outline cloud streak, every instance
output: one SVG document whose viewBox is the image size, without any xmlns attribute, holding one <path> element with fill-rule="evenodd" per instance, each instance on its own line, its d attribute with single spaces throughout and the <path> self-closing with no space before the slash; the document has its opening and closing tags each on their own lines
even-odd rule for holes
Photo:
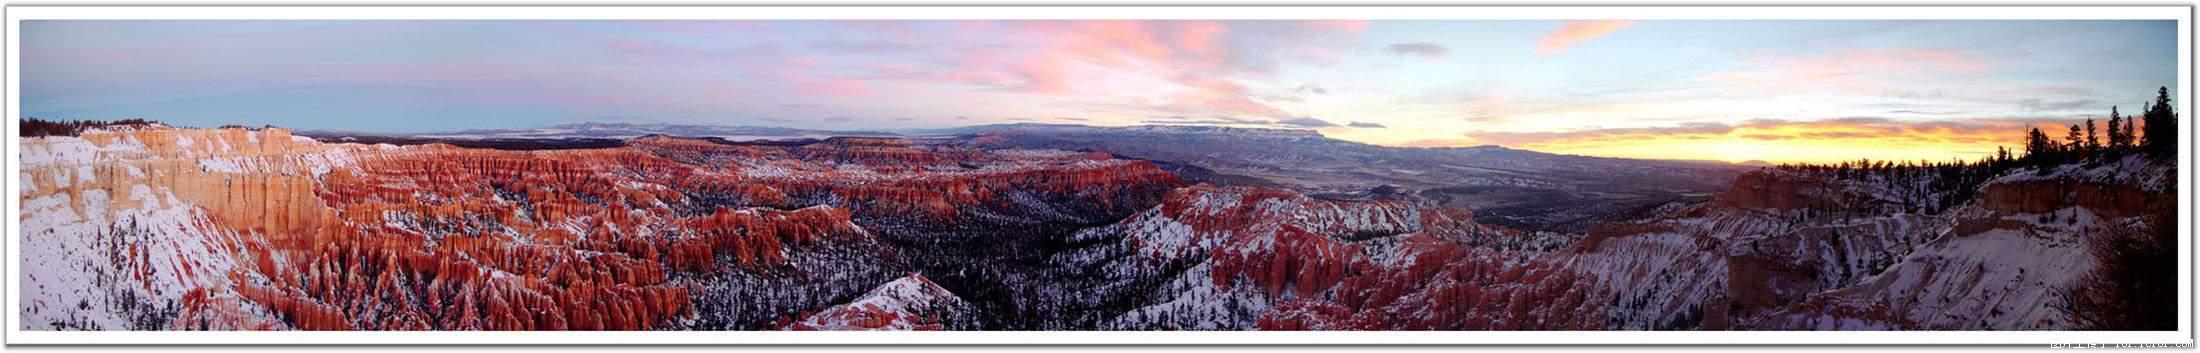
<svg viewBox="0 0 2200 353">
<path fill-rule="evenodd" d="M 2027 112 L 2054 111 L 2068 111 L 2095 107 L 2099 105 L 2096 101 L 2088 99 L 2073 100 L 2065 101 L 2047 101 L 2040 99 L 2023 99 L 2018 102 L 2018 105 Z"/>
<path fill-rule="evenodd" d="M 1276 121 L 1277 124 L 1304 127 L 1334 127 L 1338 125 L 1327 121 L 1310 117 L 1301 117 Z"/>
<path fill-rule="evenodd" d="M 1612 33 L 1633 25 L 1633 21 L 1621 20 L 1577 20 L 1568 22 L 1560 28 L 1545 35 L 1538 40 L 1536 48 L 1539 55 L 1548 56 L 1558 55 L 1573 47 L 1589 41 Z"/>
<path fill-rule="evenodd" d="M 1451 51 L 1447 48 L 1438 44 L 1423 42 L 1416 42 L 1412 43 L 1401 43 L 1388 45 L 1385 50 L 1393 54 L 1400 55 L 1416 56 L 1428 60 L 1433 61 L 1441 59 Z"/>
</svg>

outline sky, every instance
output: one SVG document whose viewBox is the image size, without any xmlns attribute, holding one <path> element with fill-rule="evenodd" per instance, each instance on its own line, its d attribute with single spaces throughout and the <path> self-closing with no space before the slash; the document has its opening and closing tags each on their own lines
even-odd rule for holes
<svg viewBox="0 0 2200 353">
<path fill-rule="evenodd" d="M 1025 122 L 1100 125 L 1175 124 L 1314 129 L 1330 137 L 1380 145 L 1426 147 L 1495 145 L 1549 152 L 1635 158 L 1789 162 L 1974 159 L 2018 142 L 2022 128 L 2106 117 L 2112 105 L 2133 114 L 2163 86 L 2177 86 L 2175 21 L 1697 21 L 1693 20 L 1215 21 L 86 21 L 29 20 L 21 26 L 21 116 L 54 119 L 153 119 L 184 126 L 257 125 L 370 132 L 429 132 L 489 128 L 524 128 L 576 122 L 664 122 L 854 130 L 914 129 Z"/>
</svg>

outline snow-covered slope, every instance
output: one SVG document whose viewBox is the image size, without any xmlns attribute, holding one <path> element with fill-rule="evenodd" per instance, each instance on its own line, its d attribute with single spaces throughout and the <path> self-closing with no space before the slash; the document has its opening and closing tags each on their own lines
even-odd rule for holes
<svg viewBox="0 0 2200 353">
<path fill-rule="evenodd" d="M 196 324 L 169 319 L 179 315 L 210 315 L 201 304 L 211 301 L 235 301 L 238 294 L 230 288 L 234 268 L 254 257 L 240 250 L 266 244 L 264 239 L 245 235 L 277 222 L 258 222 L 243 230 L 221 226 L 218 219 L 279 218 L 297 213 L 286 212 L 231 214 L 207 207 L 282 202 L 286 178 L 247 177 L 240 168 L 302 176 L 344 164 L 345 152 L 296 140 L 281 131 L 215 130 L 175 130 L 163 129 L 89 130 L 80 137 L 28 138 L 21 147 L 22 253 L 23 324 L 25 329 L 161 329 Z M 248 320 L 221 320 L 211 328 L 279 328 L 285 326 L 256 305 L 241 303 L 220 309 Z M 288 168 L 260 164 L 272 160 L 284 160 Z"/>
<path fill-rule="evenodd" d="M 2109 163 L 2062 165 L 2050 171 L 2015 170 L 1978 185 L 1977 196 L 1943 210 L 1935 206 L 1953 191 L 1930 194 L 1912 191 L 1935 181 L 1924 175 L 1841 178 L 1774 170 L 1746 174 L 1731 190 L 1705 203 L 1667 206 L 1647 220 L 1599 225 L 1580 237 L 1514 231 L 1475 224 L 1470 216 L 1407 201 L 1341 201 L 1316 199 L 1277 189 L 1197 186 L 1176 190 L 1162 205 L 1118 223 L 1078 232 L 1075 242 L 1099 244 L 1061 254 L 1054 261 L 1081 277 L 1104 278 L 1096 293 L 1133 297 L 1125 312 L 1102 325 L 1114 329 L 1399 329 L 1848 330 L 1871 329 L 1942 330 L 2069 329 L 2057 302 L 2094 262 L 2085 240 L 2110 231 L 2141 231 L 2149 208 L 2174 203 L 2163 183 L 2172 170 L 2135 156 Z"/>
<path fill-rule="evenodd" d="M 913 274 L 884 284 L 847 303 L 827 308 L 783 326 L 787 330 L 941 330 L 955 328 L 966 328 L 972 309 L 970 304 L 932 282 L 921 274 Z"/>
<path fill-rule="evenodd" d="M 2095 260 L 2087 240 L 2114 232 L 2141 232 L 2153 207 L 2174 207 L 2173 169 L 2136 155 L 2101 164 L 2079 163 L 2061 165 L 2045 171 L 2024 168 L 1986 182 L 1977 200 L 1938 217 L 1941 221 L 1920 230 L 1926 238 L 1909 253 L 1877 275 L 1861 279 L 1852 286 L 1811 295 L 1807 300 L 1769 315 L 1752 325 L 1770 329 L 2052 330 L 2073 328 L 2059 301 L 2077 287 L 2075 281 L 2091 270 Z"/>
<path fill-rule="evenodd" d="M 2025 330 L 2070 328 L 2057 302 L 2094 262 L 2086 240 L 2115 230 L 2136 231 L 2144 225 L 2147 207 L 2174 203 L 2163 182 L 2174 171 L 2139 156 L 2104 163 L 2067 163 L 2047 172 L 2017 169 L 1980 184 L 1975 198 L 1941 211 L 1930 206 L 1953 190 L 1932 194 L 1910 192 L 1931 179 L 1896 179 L 1877 175 L 1854 180 L 1770 170 L 1744 175 L 1732 190 L 1707 203 L 1676 209 L 1650 220 L 1602 226 L 1576 245 L 1571 265 L 1608 276 L 1608 293 L 1620 298 L 1613 310 L 1615 322 L 1624 328 L 1826 330 L 1896 329 L 1913 330 Z"/>
</svg>

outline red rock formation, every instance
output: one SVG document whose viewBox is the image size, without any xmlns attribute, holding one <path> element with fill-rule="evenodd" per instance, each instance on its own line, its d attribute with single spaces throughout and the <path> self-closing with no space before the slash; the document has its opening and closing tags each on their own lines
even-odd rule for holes
<svg viewBox="0 0 2200 353">
<path fill-rule="evenodd" d="M 2011 181 L 1987 184 L 1980 195 L 1981 205 L 1991 210 L 2018 213 L 2044 213 L 2058 211 L 2068 207 L 2082 207 L 2104 217 L 2119 218 L 2141 215 L 2151 211 L 2147 206 L 2156 195 L 2129 183 L 2109 183 L 2064 179 Z"/>
<path fill-rule="evenodd" d="M 1327 299 L 1308 292 L 1283 303 L 1276 312 L 1263 316 L 1257 327 L 1270 330 L 1587 330 L 1603 328 L 1605 318 L 1599 305 L 1608 302 L 1594 292 L 1595 275 L 1576 272 L 1556 262 L 1530 260 L 1520 264 L 1516 254 L 1508 254 L 1412 234 L 1398 255 L 1411 258 L 1409 267 L 1378 266 L 1363 260 L 1355 261 L 1349 269 L 1332 270 L 1317 276 L 1341 278 Z M 1303 280 L 1293 285 L 1321 284 Z"/>
<path fill-rule="evenodd" d="M 1602 328 L 1605 318 L 1598 304 L 1609 302 L 1596 293 L 1596 276 L 1567 269 L 1564 264 L 1530 256 L 1466 244 L 1468 239 L 1517 236 L 1510 231 L 1476 225 L 1465 213 L 1397 201 L 1331 201 L 1314 199 L 1284 190 L 1195 186 L 1174 191 L 1156 215 L 1191 227 L 1190 240 L 1176 241 L 1159 234 L 1133 235 L 1128 242 L 1140 247 L 1207 243 L 1206 238 L 1225 237 L 1206 255 L 1212 267 L 1207 280 L 1225 292 L 1235 286 L 1249 286 L 1278 305 L 1257 318 L 1255 328 L 1273 330 L 1505 330 Z"/>
<path fill-rule="evenodd" d="M 98 181 L 62 186 L 49 172 L 28 197 L 91 188 L 126 194 L 132 185 L 150 185 L 204 211 L 219 232 L 243 235 L 244 241 L 219 243 L 236 256 L 234 269 L 203 269 L 187 261 L 174 270 L 154 271 L 144 246 L 124 246 L 112 259 L 134 282 L 150 286 L 160 276 L 192 277 L 204 272 L 219 282 L 178 294 L 182 312 L 169 328 L 352 330 L 639 330 L 665 328 L 690 312 L 693 284 L 673 278 L 727 270 L 780 274 L 790 254 L 828 246 L 861 249 L 888 259 L 895 255 L 854 222 L 857 217 L 949 220 L 978 207 L 1019 207 L 1009 195 L 1021 193 L 1061 199 L 1064 204 L 1122 208 L 1130 189 L 1173 187 L 1182 183 L 1150 163 L 1079 154 L 1015 153 L 913 145 L 894 139 L 841 138 L 806 145 L 734 145 L 662 137 L 642 138 L 622 148 L 519 151 L 463 148 L 441 145 L 403 147 L 323 144 L 291 137 L 284 131 L 156 129 L 85 134 L 93 146 L 141 144 L 143 155 L 116 156 L 100 165 Z M 76 164 L 41 167 L 74 175 Z"/>
<path fill-rule="evenodd" d="M 1820 180 L 1783 173 L 1759 171 L 1741 174 L 1733 183 L 1728 190 L 1717 195 L 1713 204 L 1728 207 L 1784 211 L 1816 206 L 1821 206 L 1830 201 L 1822 199 L 1834 185 Z"/>
</svg>

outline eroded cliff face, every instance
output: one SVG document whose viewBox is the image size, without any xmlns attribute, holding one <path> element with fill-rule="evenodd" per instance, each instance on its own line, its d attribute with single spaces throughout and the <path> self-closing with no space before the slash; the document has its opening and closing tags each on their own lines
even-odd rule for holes
<svg viewBox="0 0 2200 353">
<path fill-rule="evenodd" d="M 2097 163 L 2069 164 L 2044 170 L 2020 169 L 1983 184 L 1978 199 L 1941 215 L 1917 246 L 1886 269 L 1843 288 L 1812 295 L 1801 302 L 1763 317 L 1754 325 L 1772 329 L 2049 330 L 2074 328 L 2059 303 L 2096 262 L 2087 242 L 2117 232 L 2146 232 L 2154 213 L 2147 210 L 2176 207 L 2175 168 L 2137 156 Z"/>
<path fill-rule="evenodd" d="M 1082 276 L 1111 279 L 1103 289 L 1128 291 L 1132 309 L 1102 327 L 1129 329 L 1432 329 L 1791 330 L 2047 330 L 2072 328 L 2057 303 L 2094 263 L 2086 241 L 2115 232 L 2144 232 L 2153 208 L 2174 207 L 2173 168 L 2135 157 L 2110 162 L 2066 165 L 2047 171 L 2018 169 L 1978 184 L 1975 197 L 1954 204 L 1955 190 L 1932 190 L 1939 177 L 1928 173 L 1889 173 L 1846 177 L 1775 170 L 1750 173 L 1708 203 L 1668 205 L 1646 220 L 1598 225 L 1580 237 L 1518 232 L 1478 225 L 1462 215 L 1401 201 L 1346 202 L 1317 200 L 1278 190 L 1196 186 L 1177 190 L 1162 205 L 1123 222 L 1078 234 L 1103 245 L 1068 253 L 1058 260 L 1068 267 L 1104 269 Z"/>
<path fill-rule="evenodd" d="M 1600 305 L 1607 301 L 1592 289 L 1599 275 L 1568 269 L 1537 251 L 1516 249 L 1535 242 L 1529 234 L 1478 225 L 1464 212 L 1399 201 L 1326 201 L 1278 189 L 1200 186 L 1174 190 L 1162 205 L 1114 225 L 1085 230 L 1076 236 L 1099 245 L 1058 255 L 1056 263 L 1104 283 L 1095 297 L 1117 296 L 1131 300 L 1127 312 L 1107 318 L 1102 327 L 1116 329 L 1425 330 L 1595 329 L 1603 327 Z"/>
<path fill-rule="evenodd" d="M 1838 195 L 1829 192 L 1835 185 L 1828 181 L 1785 173 L 1772 173 L 1759 172 L 1744 174 L 1738 177 L 1728 190 L 1719 194 L 1712 202 L 1716 205 L 1744 209 L 1765 209 L 1777 211 L 1795 210 L 1816 205 L 1822 205 L 1838 201 L 1833 197 Z"/>
<path fill-rule="evenodd" d="M 427 146 L 324 144 L 276 130 L 155 128 L 124 131 L 88 131 L 80 137 L 27 138 L 23 145 L 25 221 L 25 329 L 567 329 L 756 328 L 862 291 L 884 279 L 898 254 L 864 226 L 962 222 L 1002 214 L 1076 214 L 1081 209 L 1136 208 L 1180 182 L 1151 164 L 1099 155 L 1016 150 L 988 151 L 915 146 L 893 140 L 841 139 L 808 145 L 742 146 L 661 137 L 643 138 L 621 148 L 523 151 Z M 723 290 L 728 276 L 802 287 Z"/>
<path fill-rule="evenodd" d="M 1101 269 L 1085 276 L 1112 279 L 1107 289 L 1132 288 L 1133 309 L 1102 327 L 1131 329 L 1592 330 L 1715 329 L 1746 328 L 1736 322 L 1800 301 L 1810 294 L 1847 285 L 1865 274 L 1856 269 L 1892 263 L 1888 250 L 1913 233 L 1913 216 L 1816 224 L 1799 220 L 1806 206 L 1867 199 L 1835 183 L 1790 176 L 1747 176 L 1735 190 L 1703 204 L 1669 206 L 1647 221 L 1599 225 L 1582 236 L 1523 232 L 1477 224 L 1464 212 L 1405 201 L 1328 201 L 1274 189 L 1194 186 L 1178 189 L 1162 205 L 1123 222 L 1078 233 L 1103 245 L 1064 254 L 1059 260 L 1065 267 Z"/>
<path fill-rule="evenodd" d="M 321 231 L 333 214 L 313 194 L 313 177 L 348 161 L 350 149 L 324 146 L 277 131 L 221 130 L 181 130 L 153 128 L 87 132 L 80 137 L 26 138 L 20 148 L 24 270 L 22 274 L 25 329 L 158 329 L 193 325 L 210 328 L 290 328 L 261 306 L 219 305 L 242 301 L 236 276 L 245 265 L 272 255 L 256 252 L 283 238 Z"/>
<path fill-rule="evenodd" d="M 1983 183 L 1971 200 L 1937 212 L 1917 212 L 1945 196 L 1905 192 L 1905 186 L 1930 183 L 1932 176 L 1838 180 L 1826 176 L 1768 170 L 1739 177 L 1734 189 L 1705 204 L 1678 208 L 1648 221 L 1605 226 L 1606 234 L 1593 231 L 1575 248 L 1582 258 L 1613 258 L 1605 263 L 1652 264 L 1666 274 L 1645 276 L 1612 270 L 1591 270 L 1614 279 L 1613 294 L 1622 297 L 1615 320 L 1644 323 L 1625 327 L 1667 329 L 1880 330 L 2033 330 L 2070 328 L 2054 305 L 2093 262 L 2084 242 L 2112 230 L 2140 231 L 2151 207 L 2174 207 L 2174 194 L 2164 180 L 2174 179 L 2173 168 L 2135 157 L 2103 163 L 2063 165 L 2046 172 L 2021 168 Z M 1639 307 L 1627 304 L 1636 300 L 1686 303 Z M 1645 252 L 1667 255 L 1646 258 Z M 1590 267 L 1599 261 L 1576 263 Z"/>
</svg>

